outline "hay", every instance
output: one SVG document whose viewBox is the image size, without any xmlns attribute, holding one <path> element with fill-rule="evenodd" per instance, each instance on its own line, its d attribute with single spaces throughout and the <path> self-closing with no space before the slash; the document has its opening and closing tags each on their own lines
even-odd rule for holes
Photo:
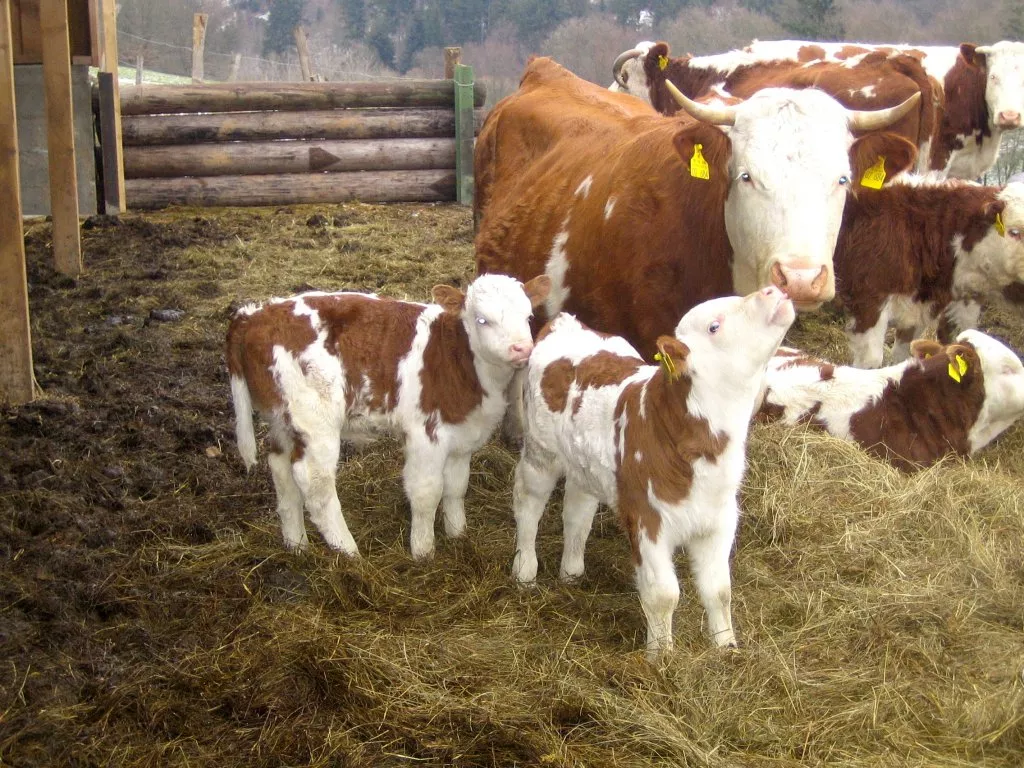
<svg viewBox="0 0 1024 768">
<path fill-rule="evenodd" d="M 562 535 L 556 502 L 541 523 L 538 586 L 522 590 L 510 580 L 514 530 L 510 508 L 515 455 L 495 440 L 474 458 L 468 499 L 469 537 L 453 543 L 440 534 L 435 560 L 416 564 L 407 555 L 408 513 L 400 486 L 401 450 L 388 440 L 350 455 L 338 476 L 342 506 L 364 557 L 356 562 L 327 552 L 312 528 L 310 552 L 282 552 L 266 467 L 247 477 L 236 454 L 221 346 L 228 317 L 240 303 L 306 288 L 352 288 L 424 300 L 435 282 L 465 283 L 473 273 L 470 212 L 458 206 L 342 206 L 321 208 L 168 212 L 93 222 L 83 235 L 89 274 L 74 282 L 49 271 L 48 224 L 32 224 L 27 235 L 37 373 L 48 397 L 37 404 L 0 412 L 0 571 L 0 765 L 335 765 L 772 766 L 800 764 L 914 766 L 1018 765 L 1024 750 L 1024 507 L 1021 490 L 1023 429 L 1017 426 L 973 462 L 950 460 L 916 475 L 903 475 L 847 444 L 815 431 L 758 425 L 752 433 L 733 572 L 734 617 L 742 647 L 728 654 L 709 648 L 683 556 L 678 559 L 684 593 L 676 616 L 676 650 L 655 666 L 643 660 L 644 627 L 624 537 L 607 511 L 599 512 L 588 548 L 586 577 L 570 586 L 556 580 Z M 802 318 L 791 339 L 818 354 L 845 355 L 840 318 Z M 991 313 L 993 327 L 1020 350 L 1024 324 L 1012 315 Z M 149 310 L 170 305 L 187 311 L 180 324 L 148 321 Z"/>
</svg>

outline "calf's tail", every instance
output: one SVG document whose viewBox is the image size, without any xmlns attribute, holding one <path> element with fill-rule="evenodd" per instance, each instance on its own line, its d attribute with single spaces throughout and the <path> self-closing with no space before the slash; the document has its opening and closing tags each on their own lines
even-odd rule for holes
<svg viewBox="0 0 1024 768">
<path fill-rule="evenodd" d="M 236 375 L 231 375 L 231 386 L 236 425 L 236 441 L 239 452 L 248 472 L 256 464 L 257 454 L 257 447 L 254 429 L 252 402 L 250 392 L 244 377 Z"/>
</svg>

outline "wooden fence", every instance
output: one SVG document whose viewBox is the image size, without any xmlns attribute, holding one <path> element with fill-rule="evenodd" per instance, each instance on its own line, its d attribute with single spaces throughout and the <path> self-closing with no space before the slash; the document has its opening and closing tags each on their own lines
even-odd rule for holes
<svg viewBox="0 0 1024 768">
<path fill-rule="evenodd" d="M 481 123 L 486 95 L 483 85 L 472 81 L 472 68 L 459 65 L 452 80 L 412 80 L 369 82 L 293 83 L 228 83 L 175 86 L 123 86 L 120 91 L 126 203 L 129 208 L 146 209 L 171 205 L 230 206 L 342 202 L 354 199 L 377 202 L 472 201 L 472 140 Z M 99 111 L 104 100 L 98 94 L 94 101 Z M 104 114 L 99 114 L 102 138 Z"/>
</svg>

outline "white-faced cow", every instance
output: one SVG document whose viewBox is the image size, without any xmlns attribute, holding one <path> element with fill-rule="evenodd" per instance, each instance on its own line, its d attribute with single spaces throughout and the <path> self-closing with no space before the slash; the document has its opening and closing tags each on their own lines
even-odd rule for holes
<svg viewBox="0 0 1024 768">
<path fill-rule="evenodd" d="M 884 341 L 888 327 L 897 328 L 892 362 L 902 361 L 909 352 L 909 343 L 938 321 L 940 340 L 950 341 L 957 331 L 976 327 L 983 305 L 994 303 L 1020 303 L 1024 295 L 1024 184 L 1012 183 L 1003 188 L 981 186 L 961 180 L 938 181 L 907 176 L 879 190 L 865 190 L 847 202 L 834 257 L 838 299 L 848 313 L 848 332 L 854 366 L 875 368 L 883 364 Z"/>
<path fill-rule="evenodd" d="M 738 520 L 737 492 L 745 469 L 745 446 L 750 420 L 768 363 L 795 316 L 791 301 L 772 286 L 745 297 L 723 297 L 693 307 L 675 327 L 674 335 L 658 339 L 662 365 L 648 366 L 624 339 L 591 331 L 569 314 L 561 314 L 542 331 L 527 370 L 526 423 L 523 453 L 516 470 L 513 500 L 517 529 L 514 575 L 521 582 L 534 582 L 538 565 L 535 543 L 539 521 L 556 482 L 564 475 L 562 578 L 570 580 L 583 575 L 585 543 L 599 502 L 616 509 L 630 542 L 640 600 L 647 620 L 647 650 L 653 654 L 672 647 L 672 616 L 680 595 L 673 559 L 676 550 L 685 547 L 699 597 L 707 613 L 709 637 L 719 646 L 736 645 L 732 622 L 729 558 Z"/>
<path fill-rule="evenodd" d="M 942 88 L 929 75 L 918 60 L 910 56 L 874 52 L 844 62 L 814 61 L 805 64 L 789 58 L 770 60 L 743 50 L 703 57 L 670 57 L 668 44 L 645 43 L 620 55 L 612 69 L 617 89 L 641 97 L 663 114 L 672 115 L 681 109 L 665 85 L 666 80 L 688 97 L 696 100 L 714 96 L 744 99 L 767 87 L 816 88 L 829 94 L 845 107 L 864 110 L 897 106 L 918 92 L 922 97 L 916 107 L 886 129 L 906 138 L 919 148 L 929 146 L 941 118 Z"/>
<path fill-rule="evenodd" d="M 689 114 L 668 118 L 654 113 L 621 117 L 621 100 L 640 102 L 580 80 L 548 59 L 536 59 L 527 66 L 528 102 L 519 91 L 503 100 L 486 155 L 477 154 L 477 176 L 488 173 L 482 166 L 497 157 L 503 172 L 491 177 L 491 189 L 475 244 L 479 272 L 502 272 L 524 279 L 547 273 L 553 280 L 546 306 L 548 318 L 565 308 L 592 327 L 624 336 L 647 356 L 653 354 L 655 342 L 684 312 L 704 300 L 774 284 L 785 289 L 799 309 L 813 309 L 834 296 L 832 254 L 851 181 L 882 159 L 890 175 L 912 165 L 915 149 L 906 139 L 879 131 L 855 139 L 852 131 L 880 129 L 914 107 L 914 98 L 898 108 L 873 112 L 850 112 L 820 90 L 765 89 L 737 106 L 700 105 L 679 94 Z M 520 165 L 503 147 L 520 147 L 546 112 L 575 129 Z"/>
<path fill-rule="evenodd" d="M 758 420 L 817 426 L 840 438 L 856 442 L 865 450 L 907 471 L 932 464 L 950 454 L 966 457 L 982 449 L 1024 414 L 1024 366 L 1016 354 L 1001 342 L 979 331 L 972 330 L 961 333 L 954 344 L 944 345 L 932 340 L 914 340 L 911 359 L 877 371 L 836 365 L 782 347 L 767 369 L 765 397 L 757 415 Z"/>
<path fill-rule="evenodd" d="M 410 546 L 413 557 L 426 557 L 434 551 L 434 515 L 442 497 L 446 533 L 457 537 L 465 531 L 464 498 L 468 482 L 471 453 L 486 442 L 506 410 L 505 391 L 516 369 L 525 366 L 533 346 L 529 323 L 533 307 L 545 298 L 549 279 L 542 277 L 523 285 L 504 275 L 478 277 L 465 293 L 446 285 L 433 289 L 438 305 L 426 305 L 355 293 L 309 293 L 241 309 L 229 326 L 226 353 L 235 410 L 238 448 L 248 469 L 255 465 L 257 450 L 252 414 L 253 407 L 269 422 L 269 458 L 285 546 L 302 549 L 306 544 L 303 503 L 329 546 L 355 556 L 358 548 L 343 517 L 335 484 L 341 439 L 365 439 L 382 430 L 397 432 L 405 437 L 404 485 L 412 511 Z"/>
<path fill-rule="evenodd" d="M 826 43 L 795 41 L 755 41 L 745 49 L 754 56 L 767 59 L 788 58 L 806 62 L 821 60 L 851 63 L 871 50 L 911 55 L 919 59 L 926 70 L 943 88 L 945 104 L 942 118 L 932 147 L 922 151 L 922 161 L 918 167 L 951 177 L 975 179 L 988 170 L 997 159 L 1002 131 L 1019 128 L 1024 110 L 1024 43 L 1005 41 L 986 46 L 964 43 L 959 46 L 924 46 L 848 43 Z"/>
</svg>

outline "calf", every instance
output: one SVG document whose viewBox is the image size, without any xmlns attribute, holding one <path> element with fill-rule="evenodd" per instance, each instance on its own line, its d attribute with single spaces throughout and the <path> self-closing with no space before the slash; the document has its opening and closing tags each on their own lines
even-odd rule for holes
<svg viewBox="0 0 1024 768">
<path fill-rule="evenodd" d="M 1024 414 L 1024 367 L 1016 354 L 996 339 L 976 330 L 963 331 L 954 344 L 944 346 L 930 339 L 913 341 L 911 359 L 883 369 L 868 370 L 836 365 L 782 347 L 767 369 L 765 397 L 757 415 L 759 422 L 781 420 L 787 424 L 810 423 L 840 438 L 855 442 L 870 453 L 908 471 L 932 464 L 949 454 L 966 457 L 981 449 Z"/>
<path fill-rule="evenodd" d="M 837 297 L 850 318 L 847 326 L 854 366 L 877 367 L 883 363 L 884 338 L 889 325 L 897 327 L 892 362 L 906 359 L 910 341 L 938 320 L 941 340 L 950 341 L 955 332 L 976 326 L 983 303 L 1006 300 L 1019 303 L 1024 285 L 1024 184 L 1012 183 L 1003 188 L 981 186 L 957 180 L 935 181 L 909 177 L 878 190 L 865 190 L 847 200 L 834 258 Z"/>
<path fill-rule="evenodd" d="M 239 310 L 227 333 L 227 358 L 235 410 L 238 447 L 248 469 L 255 464 L 257 451 L 252 418 L 253 407 L 270 423 L 269 458 L 285 546 L 295 549 L 308 544 L 303 521 L 303 503 L 329 546 L 355 556 L 359 552 L 342 514 L 334 482 L 342 439 L 364 438 L 381 429 L 401 433 L 405 440 L 404 486 L 412 511 L 410 549 L 416 559 L 434 551 L 434 514 L 442 497 L 446 534 L 459 537 L 465 530 L 464 496 L 467 488 L 471 453 L 485 444 L 506 409 L 505 391 L 515 370 L 525 365 L 533 347 L 529 324 L 533 308 L 545 299 L 550 282 L 543 276 L 524 285 L 504 275 L 478 277 L 465 292 L 443 285 L 433 288 L 434 306 L 356 293 L 309 293 Z"/>
<path fill-rule="evenodd" d="M 791 300 L 771 286 L 746 296 L 714 299 L 694 307 L 677 324 L 674 335 L 657 339 L 661 366 L 648 366 L 624 339 L 591 331 L 570 315 L 562 313 L 542 331 L 527 370 L 526 423 L 523 453 L 516 469 L 513 502 L 518 531 L 513 573 L 520 582 L 534 582 L 537 573 L 536 532 L 547 501 L 559 477 L 566 477 L 563 509 L 564 545 L 560 576 L 570 580 L 583 574 L 585 544 L 599 501 L 616 508 L 630 541 L 640 599 L 647 621 L 647 648 L 650 655 L 672 647 L 672 616 L 680 594 L 672 556 L 679 546 L 687 550 L 698 593 L 708 617 L 710 635 L 718 646 L 736 645 L 731 616 L 729 558 L 738 519 L 737 492 L 745 467 L 745 445 L 749 422 L 766 367 L 795 316 Z"/>
</svg>

